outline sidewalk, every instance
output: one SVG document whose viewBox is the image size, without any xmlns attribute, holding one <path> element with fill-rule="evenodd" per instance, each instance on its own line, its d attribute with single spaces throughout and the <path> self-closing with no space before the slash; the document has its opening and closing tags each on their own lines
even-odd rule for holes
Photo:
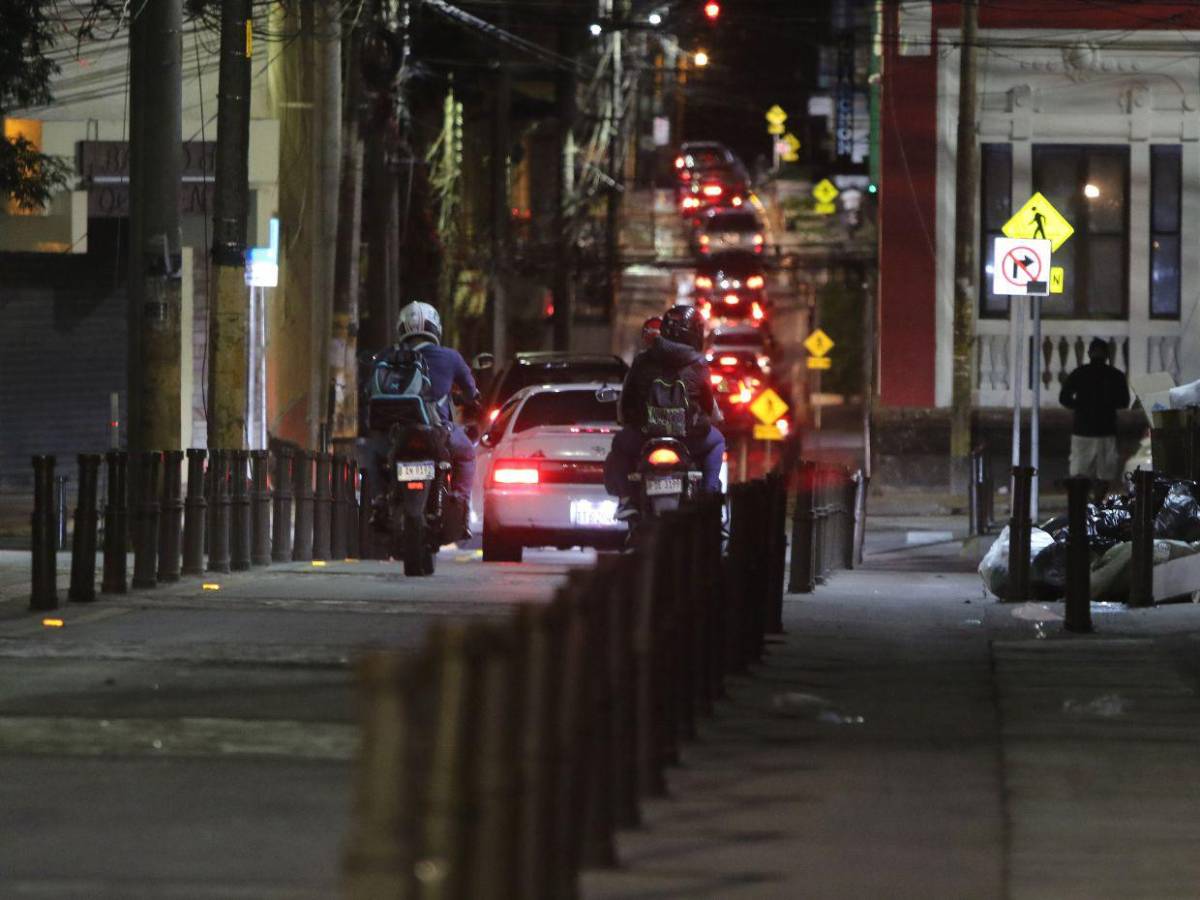
<svg viewBox="0 0 1200 900">
<path fill-rule="evenodd" d="M 644 828 L 620 836 L 621 869 L 585 875 L 586 898 L 994 897 L 1040 898 L 1193 897 L 1200 882 L 1200 702 L 1196 696 L 1200 608 L 1190 605 L 1136 611 L 1095 607 L 1096 635 L 1075 638 L 1061 633 L 1061 604 L 1005 606 L 983 596 L 979 578 L 955 541 L 922 541 L 912 533 L 962 531 L 953 520 L 875 520 L 864 568 L 836 575 L 813 595 L 786 597 L 785 633 L 752 678 L 731 683 L 730 696 L 670 777 L 671 798 L 646 805 Z"/>
</svg>

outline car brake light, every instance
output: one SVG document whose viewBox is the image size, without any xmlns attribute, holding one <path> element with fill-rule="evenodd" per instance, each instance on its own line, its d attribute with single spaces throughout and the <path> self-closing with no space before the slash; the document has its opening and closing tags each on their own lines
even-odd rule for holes
<svg viewBox="0 0 1200 900">
<path fill-rule="evenodd" d="M 694 283 L 695 287 L 711 288 L 713 284 L 712 279 L 707 276 L 699 275 L 695 277 Z"/>
<path fill-rule="evenodd" d="M 692 197 L 688 197 L 683 200 L 682 205 L 683 209 L 692 209 L 699 206 L 699 199 Z"/>
<path fill-rule="evenodd" d="M 721 366 L 736 366 L 738 362 L 737 356 L 721 356 L 718 361 Z"/>
<path fill-rule="evenodd" d="M 723 298 L 723 302 L 727 305 L 737 305 L 739 301 L 737 294 L 729 293 Z"/>
<path fill-rule="evenodd" d="M 701 189 L 705 196 L 710 197 L 719 197 L 722 193 L 722 188 L 718 185 L 706 185 Z"/>
<path fill-rule="evenodd" d="M 757 321 L 761 321 L 764 317 L 764 313 L 762 307 L 756 302 L 752 303 L 751 311 L 752 317 Z"/>
<path fill-rule="evenodd" d="M 422 481 L 407 482 L 407 490 L 420 490 L 425 489 L 426 483 Z"/>
<path fill-rule="evenodd" d="M 492 472 L 492 480 L 494 484 L 517 485 L 533 485 L 539 483 L 539 471 L 536 464 L 520 460 L 499 460 L 494 466 Z"/>
<path fill-rule="evenodd" d="M 746 285 L 748 288 L 755 289 L 762 288 L 764 284 L 764 278 L 760 275 L 752 275 L 746 281 Z"/>
<path fill-rule="evenodd" d="M 649 463 L 657 466 L 674 465 L 679 463 L 679 457 L 677 452 L 672 449 L 665 447 L 661 447 L 652 451 L 647 458 Z"/>
<path fill-rule="evenodd" d="M 495 421 L 499 414 L 499 408 L 494 408 L 488 412 L 487 417 L 489 424 Z"/>
</svg>

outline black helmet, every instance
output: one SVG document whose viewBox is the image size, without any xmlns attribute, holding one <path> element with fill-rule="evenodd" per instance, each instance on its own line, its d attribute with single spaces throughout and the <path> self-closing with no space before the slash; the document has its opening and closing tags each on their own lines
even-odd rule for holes
<svg viewBox="0 0 1200 900">
<path fill-rule="evenodd" d="M 704 322 L 700 311 L 692 306 L 677 305 L 668 310 L 662 317 L 661 332 L 662 337 L 668 340 L 688 345 L 698 351 L 702 348 L 704 336 Z"/>
</svg>

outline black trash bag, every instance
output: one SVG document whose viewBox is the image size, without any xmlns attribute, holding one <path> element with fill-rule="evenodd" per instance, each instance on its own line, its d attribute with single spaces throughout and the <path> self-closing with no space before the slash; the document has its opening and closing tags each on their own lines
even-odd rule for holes
<svg viewBox="0 0 1200 900">
<path fill-rule="evenodd" d="M 1200 541 L 1200 505 L 1188 483 L 1176 483 L 1171 485 L 1162 506 L 1155 517 L 1154 526 L 1154 534 L 1156 538 L 1179 540 L 1189 542 Z"/>
<path fill-rule="evenodd" d="M 1065 529 L 1062 529 L 1063 539 L 1058 540 L 1041 550 L 1032 560 L 1030 570 L 1030 583 L 1035 599 L 1040 602 L 1050 602 L 1061 599 L 1065 596 L 1068 549 L 1065 536 Z"/>
<path fill-rule="evenodd" d="M 1132 498 L 1123 495 L 1110 497 L 1097 506 L 1089 508 L 1089 513 L 1094 513 L 1095 529 L 1097 537 L 1108 541 L 1110 546 L 1114 543 L 1123 542 L 1132 540 Z"/>
</svg>

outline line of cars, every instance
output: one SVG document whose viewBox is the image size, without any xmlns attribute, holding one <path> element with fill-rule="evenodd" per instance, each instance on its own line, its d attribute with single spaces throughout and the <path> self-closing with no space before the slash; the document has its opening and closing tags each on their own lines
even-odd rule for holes
<svg viewBox="0 0 1200 900">
<path fill-rule="evenodd" d="M 745 167 L 727 147 L 714 141 L 684 143 L 675 161 L 677 202 L 695 260 L 691 299 L 707 321 L 706 350 L 715 394 L 725 419 L 724 429 L 728 435 L 751 431 L 755 420 L 748 407 L 766 386 L 784 392 L 771 373 L 774 342 L 771 330 L 772 307 L 767 288 L 768 274 L 763 263 L 766 232 L 760 213 L 763 208 L 751 188 Z M 785 418 L 778 425 L 785 434 L 790 425 Z"/>
</svg>

